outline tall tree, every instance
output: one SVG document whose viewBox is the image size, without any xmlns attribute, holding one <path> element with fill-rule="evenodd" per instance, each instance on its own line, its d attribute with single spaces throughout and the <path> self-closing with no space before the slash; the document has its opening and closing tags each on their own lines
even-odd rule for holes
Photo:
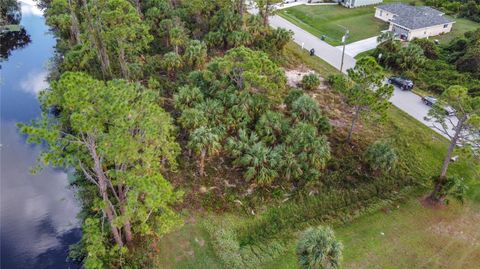
<svg viewBox="0 0 480 269">
<path fill-rule="evenodd" d="M 468 94 L 468 89 L 460 86 L 451 86 L 441 95 L 440 102 L 436 103 L 426 119 L 434 123 L 433 127 L 448 137 L 450 141 L 448 149 L 443 161 L 439 176 L 435 180 L 434 185 L 434 189 L 430 195 L 429 200 L 435 203 L 443 202 L 448 192 L 445 188 L 448 183 L 449 179 L 447 175 L 448 168 L 451 161 L 454 148 L 460 145 L 464 147 L 470 147 L 474 152 L 478 152 L 480 145 L 480 96 L 472 97 Z M 445 105 L 451 106 L 455 111 L 456 119 L 445 114 Z"/>
<path fill-rule="evenodd" d="M 269 97 L 271 100 L 279 102 L 283 97 L 286 91 L 286 78 L 283 70 L 268 58 L 268 55 L 262 52 L 254 51 L 244 47 L 239 47 L 228 51 L 224 57 L 218 58 L 209 63 L 208 69 L 217 75 L 218 78 L 225 83 L 235 85 L 238 90 L 243 90 L 254 93 L 259 92 Z"/>
<path fill-rule="evenodd" d="M 383 85 L 384 73 L 383 68 L 377 63 L 373 57 L 364 57 L 359 60 L 354 68 L 348 70 L 348 77 L 344 85 L 337 87 L 346 98 L 349 105 L 353 107 L 354 113 L 346 142 L 350 144 L 352 137 L 353 131 L 359 118 L 362 113 L 373 112 L 377 115 L 384 116 L 387 108 L 389 107 L 389 100 L 393 93 L 393 87 L 390 85 Z"/>
<path fill-rule="evenodd" d="M 301 269 L 339 269 L 342 258 L 343 246 L 335 237 L 333 230 L 329 227 L 324 227 L 321 226 L 313 228 L 308 228 L 302 235 L 297 245 L 296 251 Z"/>
<path fill-rule="evenodd" d="M 213 155 L 219 152 L 221 146 L 220 142 L 221 138 L 218 131 L 210 128 L 199 127 L 191 133 L 188 145 L 199 157 L 198 166 L 199 175 L 204 177 L 205 173 L 205 159 L 209 156 Z"/>
<path fill-rule="evenodd" d="M 99 25 L 101 32 L 101 37 L 105 44 L 111 59 L 116 59 L 118 64 L 119 69 L 117 77 L 122 77 L 127 80 L 139 78 L 143 75 L 141 67 L 142 63 L 140 56 L 148 47 L 153 38 L 149 33 L 149 29 L 146 23 L 142 21 L 138 13 L 128 0 L 97 0 L 99 10 L 95 19 L 100 21 Z"/>
<path fill-rule="evenodd" d="M 183 56 L 185 60 L 185 62 L 193 68 L 199 68 L 203 67 L 207 59 L 207 48 L 204 42 L 202 41 L 196 40 L 192 40 L 188 42 L 188 43 Z"/>
<path fill-rule="evenodd" d="M 256 6 L 257 4 L 258 11 L 263 20 L 263 24 L 264 26 L 268 26 L 269 20 L 269 16 L 273 15 L 275 8 L 274 4 L 281 2 L 281 0 L 255 0 Z"/>
<path fill-rule="evenodd" d="M 42 152 L 40 158 L 46 165 L 75 168 L 82 173 L 85 183 L 99 191 L 91 207 L 100 208 L 110 229 L 110 235 L 114 240 L 116 249 L 131 245 L 134 239 L 144 235 L 161 236 L 179 224 L 179 219 L 170 206 L 177 201 L 179 195 L 162 175 L 162 171 L 176 166 L 176 156 L 179 151 L 179 146 L 175 141 L 174 128 L 170 116 L 158 104 L 156 93 L 146 89 L 137 84 L 132 84 L 122 80 L 115 80 L 107 82 L 98 81 L 83 73 L 66 72 L 58 81 L 52 83 L 52 90 L 43 93 L 42 98 L 43 107 L 56 107 L 59 114 L 55 118 L 44 113 L 41 118 L 29 125 L 20 125 L 21 132 L 28 134 L 28 142 L 45 144 L 45 148 Z"/>
</svg>

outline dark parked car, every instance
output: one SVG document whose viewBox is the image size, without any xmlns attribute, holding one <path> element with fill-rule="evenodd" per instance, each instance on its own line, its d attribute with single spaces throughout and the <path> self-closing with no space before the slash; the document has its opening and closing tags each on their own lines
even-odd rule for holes
<svg viewBox="0 0 480 269">
<path fill-rule="evenodd" d="M 412 89 L 414 85 L 412 80 L 406 78 L 394 76 L 393 76 L 388 79 L 389 83 L 398 86 L 400 89 L 405 90 L 410 90 Z"/>
<path fill-rule="evenodd" d="M 434 97 L 430 96 L 423 96 L 422 98 L 422 102 L 429 106 L 433 106 L 437 101 L 438 100 Z M 452 107 L 448 106 L 444 106 L 443 108 L 446 114 L 446 115 L 451 116 L 455 115 L 455 111 Z"/>
<path fill-rule="evenodd" d="M 423 96 L 422 99 L 423 103 L 424 103 L 429 106 L 433 106 L 437 101 L 437 99 L 431 96 Z"/>
</svg>

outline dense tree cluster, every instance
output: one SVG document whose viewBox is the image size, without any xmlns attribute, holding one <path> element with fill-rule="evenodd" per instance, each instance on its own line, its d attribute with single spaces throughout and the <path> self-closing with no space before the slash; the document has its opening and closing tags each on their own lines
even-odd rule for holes
<svg viewBox="0 0 480 269">
<path fill-rule="evenodd" d="M 452 15 L 456 15 L 470 19 L 477 22 L 480 22 L 480 1 L 478 0 L 426 0 L 426 5 L 433 6 L 439 8 L 444 11 L 448 14 Z"/>
<path fill-rule="evenodd" d="M 191 152 L 198 157 L 198 173 L 202 176 L 206 174 L 206 159 L 219 153 L 232 158 L 231 164 L 245 168 L 245 180 L 253 180 L 267 187 L 282 174 L 283 164 L 273 153 L 301 155 L 308 153 L 309 164 L 296 174 L 309 177 L 313 170 L 318 174 L 330 156 L 329 145 L 322 133 L 329 127 L 318 106 L 309 107 L 312 111 L 283 111 L 280 107 L 288 90 L 284 71 L 269 59 L 269 55 L 279 55 L 293 34 L 283 29 L 272 29 L 265 21 L 272 10 L 256 15 L 247 15 L 244 1 L 194 0 L 190 1 L 168 0 L 131 1 L 125 0 L 52 0 L 42 2 L 47 22 L 58 38 L 55 70 L 51 74 L 51 87 L 40 95 L 44 112 L 41 118 L 28 125 L 20 125 L 21 131 L 27 134 L 30 142 L 46 145 L 41 157 L 44 164 L 75 169 L 77 177 L 75 182 L 82 200 L 83 239 L 73 252 L 87 268 L 122 268 L 126 266 L 143 267 L 148 258 L 138 259 L 143 253 L 136 253 L 137 248 L 147 245 L 179 225 L 181 221 L 174 208 L 183 195 L 163 176 L 176 171 L 178 154 Z M 304 113 L 307 120 L 294 123 L 299 126 L 306 125 L 305 141 L 308 152 L 291 141 L 287 146 L 288 126 L 293 120 L 289 115 L 293 113 Z M 243 133 L 251 137 L 237 156 L 228 145 L 239 143 Z M 13 12 L 5 9 L 2 0 L 2 18 L 12 16 Z"/>
<path fill-rule="evenodd" d="M 457 38 L 444 45 L 438 45 L 433 41 L 429 39 L 417 39 L 407 45 L 401 43 L 388 34 L 384 34 L 380 38 L 381 43 L 377 48 L 374 53 L 380 63 L 384 66 L 402 73 L 409 78 L 414 79 L 417 86 L 431 91 L 437 94 L 441 94 L 447 88 L 454 85 L 462 85 L 468 88 L 469 92 L 473 95 L 478 95 L 480 91 L 480 29 L 475 31 L 465 33 L 464 37 Z"/>
<path fill-rule="evenodd" d="M 206 158 L 223 151 L 233 160 L 233 164 L 243 168 L 245 179 L 264 186 L 270 185 L 284 174 L 288 180 L 313 180 L 318 178 L 330 156 L 329 144 L 323 134 L 329 130 L 328 120 L 323 116 L 317 102 L 302 92 L 292 97 L 287 92 L 286 80 L 283 70 L 270 61 L 265 53 L 241 47 L 229 51 L 222 57 L 217 58 L 209 63 L 206 70 L 193 72 L 189 74 L 190 85 L 183 87 L 174 95 L 175 107 L 181 111 L 178 121 L 189 135 L 189 146 L 198 156 L 198 173 L 203 176 Z M 284 99 L 288 99 L 287 109 L 280 109 L 279 104 L 283 103 Z"/>
</svg>

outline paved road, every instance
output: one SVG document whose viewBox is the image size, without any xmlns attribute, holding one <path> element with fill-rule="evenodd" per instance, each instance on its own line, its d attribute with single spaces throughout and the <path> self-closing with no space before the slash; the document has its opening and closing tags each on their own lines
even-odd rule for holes
<svg viewBox="0 0 480 269">
<path fill-rule="evenodd" d="M 290 22 L 277 15 L 270 17 L 270 25 L 275 28 L 279 27 L 291 30 L 294 32 L 293 39 L 296 43 L 308 50 L 315 49 L 315 55 L 319 57 L 331 65 L 340 70 L 342 54 L 342 51 L 337 49 L 336 47 L 332 46 Z M 355 60 L 352 56 L 345 54 L 344 60 L 343 73 L 346 70 L 355 66 Z"/>
</svg>

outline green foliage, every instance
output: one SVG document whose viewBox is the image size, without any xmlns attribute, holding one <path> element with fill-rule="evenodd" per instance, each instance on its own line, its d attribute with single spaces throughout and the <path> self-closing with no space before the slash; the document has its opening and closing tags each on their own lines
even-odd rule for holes
<svg viewBox="0 0 480 269">
<path fill-rule="evenodd" d="M 204 42 L 197 40 L 192 40 L 188 42 L 185 52 L 183 56 L 185 60 L 185 62 L 191 66 L 193 68 L 199 68 L 203 66 L 205 64 L 207 56 L 207 48 Z"/>
<path fill-rule="evenodd" d="M 286 78 L 283 70 L 270 60 L 265 52 L 253 51 L 245 47 L 241 47 L 230 50 L 223 57 L 214 59 L 208 66 L 208 70 L 214 73 L 218 79 L 229 84 L 236 86 L 238 90 L 243 90 L 255 93 L 260 93 L 265 95 L 275 101 L 280 101 L 286 91 Z"/>
<path fill-rule="evenodd" d="M 341 79 L 337 79 L 333 78 L 335 89 L 345 96 L 348 104 L 354 108 L 355 112 L 347 140 L 347 142 L 350 142 L 353 130 L 360 114 L 380 116 L 382 118 L 386 116 L 386 111 L 390 104 L 389 100 L 393 93 L 393 87 L 390 85 L 383 85 L 384 73 L 383 68 L 377 63 L 373 57 L 364 57 L 357 61 L 356 66 L 352 69 L 348 70 L 348 81 L 346 82 Z"/>
<path fill-rule="evenodd" d="M 467 18 L 480 23 L 480 2 L 473 0 L 463 1 L 465 0 L 455 0 L 451 1 L 445 0 L 426 0 L 426 4 L 428 5 L 437 7 L 444 11 L 448 14 L 458 14 L 459 16 Z"/>
<path fill-rule="evenodd" d="M 290 109 L 292 105 L 297 99 L 305 94 L 303 90 L 301 89 L 291 89 L 288 93 L 284 100 L 284 102 Z"/>
<path fill-rule="evenodd" d="M 262 115 L 259 119 L 255 127 L 256 133 L 261 137 L 264 142 L 268 143 L 272 143 L 272 144 L 280 142 L 285 135 L 289 126 L 289 119 L 285 117 L 285 115 L 281 113 L 272 111 L 268 111 Z"/>
<path fill-rule="evenodd" d="M 174 72 L 183 67 L 183 61 L 181 57 L 178 53 L 173 52 L 169 52 L 164 55 L 162 60 L 162 64 L 163 68 L 167 71 L 170 76 L 173 76 Z"/>
<path fill-rule="evenodd" d="M 426 58 L 434 60 L 438 58 L 440 53 L 440 49 L 438 45 L 436 45 L 434 41 L 430 39 L 422 38 L 420 39 L 415 39 L 411 42 L 418 45 L 419 45 L 423 52 Z"/>
<path fill-rule="evenodd" d="M 467 192 L 469 188 L 466 184 L 464 179 L 456 176 L 441 178 L 437 176 L 432 178 L 433 185 L 441 184 L 442 188 L 440 192 L 436 194 L 441 198 L 446 198 L 447 204 L 449 201 L 448 196 L 463 203 L 465 199 Z"/>
<path fill-rule="evenodd" d="M 198 154 L 204 151 L 209 155 L 213 155 L 218 153 L 220 146 L 221 135 L 220 137 L 219 132 L 212 129 L 208 129 L 204 127 L 199 127 L 192 132 L 188 146 Z"/>
<path fill-rule="evenodd" d="M 173 100 L 174 98 L 174 102 L 175 108 L 183 110 L 187 108 L 192 108 L 197 104 L 202 102 L 204 98 L 203 94 L 200 90 L 200 89 L 196 87 L 183 86 L 179 88 L 178 93 L 174 95 Z"/>
<path fill-rule="evenodd" d="M 407 71 L 415 71 L 419 69 L 425 65 L 426 59 L 422 47 L 414 43 L 410 43 L 407 47 L 403 47 L 398 53 L 397 64 L 402 70 Z"/>
<path fill-rule="evenodd" d="M 365 159 L 369 165 L 373 170 L 387 172 L 394 168 L 398 159 L 397 155 L 395 151 L 389 144 L 384 141 L 377 141 L 369 146 L 365 154 Z"/>
<path fill-rule="evenodd" d="M 319 136 L 317 128 L 313 125 L 302 122 L 294 126 L 290 131 L 286 138 L 286 142 L 287 146 L 285 150 L 289 158 L 295 158 L 295 162 L 288 158 L 284 158 L 283 166 L 285 169 L 287 177 L 291 175 L 294 179 L 298 179 L 297 175 L 306 180 L 313 180 L 318 179 L 321 173 L 319 172 L 325 167 L 327 162 L 331 157 L 329 144 L 325 136 Z M 294 171 L 299 169 L 300 173 Z"/>
<path fill-rule="evenodd" d="M 245 130 L 240 130 L 239 135 L 239 140 L 231 138 L 228 139 L 227 144 L 228 149 L 235 158 L 234 164 L 243 166 L 247 169 L 244 174 L 245 179 L 249 181 L 253 179 L 260 185 L 265 186 L 269 185 L 279 176 L 277 168 L 279 164 L 281 156 L 277 150 L 269 148 L 262 142 L 258 142 L 258 136 L 252 132 L 249 136 Z"/>
<path fill-rule="evenodd" d="M 199 164 L 199 172 L 200 176 L 204 176 L 204 164 L 206 156 L 211 156 L 216 154 L 220 151 L 221 146 L 220 142 L 222 137 L 221 134 L 221 130 L 215 130 L 207 128 L 202 126 L 196 129 L 191 133 L 189 142 L 188 143 L 188 147 L 194 151 L 200 157 Z"/>
<path fill-rule="evenodd" d="M 312 98 L 307 95 L 302 95 L 293 102 L 291 106 L 291 113 L 292 117 L 296 122 L 301 121 L 309 123 L 317 127 L 319 131 L 324 132 L 330 130 L 330 125 L 328 119 L 322 115 L 321 111 L 317 102 Z"/>
<path fill-rule="evenodd" d="M 68 72 L 63 74 L 60 80 L 52 82 L 50 91 L 42 92 L 41 99 L 43 107 L 55 106 L 60 111 L 56 118 L 43 114 L 41 118 L 28 125 L 20 124 L 20 131 L 28 135 L 28 143 L 42 143 L 45 147 L 39 158 L 44 164 L 60 167 L 72 167 L 83 173 L 81 184 L 93 187 L 97 196 L 89 209 L 93 212 L 103 211 L 103 215 L 98 213 L 91 217 L 95 222 L 105 214 L 106 220 L 95 231 L 93 226 L 99 226 L 86 221 L 86 227 L 92 227 L 92 238 L 84 238 L 84 243 L 87 253 L 94 252 L 97 258 L 92 257 L 92 268 L 101 267 L 101 260 L 107 264 L 111 262 L 109 257 L 117 257 L 125 251 L 124 245 L 143 236 L 161 236 L 178 226 L 181 220 L 171 207 L 183 194 L 176 191 L 162 175 L 162 171 L 176 168 L 176 158 L 180 147 L 175 141 L 175 130 L 170 117 L 158 104 L 157 94 L 136 83 L 130 83 L 123 80 L 99 81 L 83 73 Z M 121 259 L 117 261 L 120 267 L 125 261 Z"/>
<path fill-rule="evenodd" d="M 303 232 L 297 246 L 296 251 L 301 268 L 308 269 L 313 269 L 317 268 L 322 269 L 335 269 L 340 268 L 340 264 L 342 259 L 343 245 L 336 240 L 333 230 L 329 227 L 318 226 L 320 227 L 310 228 Z"/>
<path fill-rule="evenodd" d="M 311 73 L 303 76 L 301 83 L 303 89 L 311 91 L 312 90 L 317 89 L 320 84 L 320 80 L 317 74 L 313 73 Z"/>
</svg>

